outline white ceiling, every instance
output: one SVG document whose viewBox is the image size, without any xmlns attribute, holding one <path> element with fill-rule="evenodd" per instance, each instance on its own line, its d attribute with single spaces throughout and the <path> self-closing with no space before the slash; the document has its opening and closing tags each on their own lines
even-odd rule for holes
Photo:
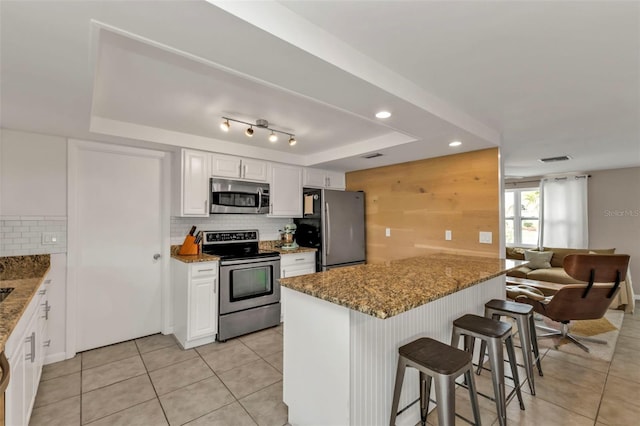
<svg viewBox="0 0 640 426">
<path fill-rule="evenodd" d="M 340 170 L 354 170 L 501 145 L 507 175 L 522 176 L 640 166 L 640 2 L 539 2 L 270 1 L 212 2 L 203 1 L 117 2 L 0 2 L 1 125 L 8 128 L 113 142 L 142 141 L 197 148 Z M 274 128 L 295 134 L 299 144 L 290 148 L 282 134 L 277 144 L 268 143 L 265 130 L 257 130 L 251 139 L 244 137 L 245 126 L 233 125 L 228 134 L 218 128 L 223 115 L 250 122 L 266 118 Z M 536 159 L 568 154 L 572 161 L 544 165 Z M 380 121 L 372 115 L 380 109 L 392 110 L 392 118 Z M 360 157 L 375 151 L 386 155 L 369 161 Z M 458 138 L 463 146 L 452 150 L 447 144 Z"/>
</svg>

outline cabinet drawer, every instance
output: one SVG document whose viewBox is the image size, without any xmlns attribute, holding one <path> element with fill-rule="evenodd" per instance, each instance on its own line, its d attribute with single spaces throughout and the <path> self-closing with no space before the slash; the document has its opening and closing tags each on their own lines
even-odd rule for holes
<svg viewBox="0 0 640 426">
<path fill-rule="evenodd" d="M 296 267 L 301 266 L 305 264 L 311 264 L 315 269 L 315 252 L 303 252 L 305 253 L 289 254 L 281 255 L 281 267 L 287 267 L 292 266 Z"/>
<path fill-rule="evenodd" d="M 201 278 L 217 276 L 218 274 L 218 263 L 205 262 L 205 263 L 194 264 L 190 266 L 190 274 L 191 278 Z"/>
</svg>

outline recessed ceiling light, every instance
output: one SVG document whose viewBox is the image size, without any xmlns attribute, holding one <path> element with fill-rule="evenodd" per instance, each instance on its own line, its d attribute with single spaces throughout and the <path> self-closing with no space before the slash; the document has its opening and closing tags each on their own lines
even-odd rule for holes
<svg viewBox="0 0 640 426">
<path fill-rule="evenodd" d="M 377 118 L 386 119 L 384 118 L 389 118 L 391 115 L 391 113 L 387 111 L 380 111 L 375 114 L 375 115 Z"/>
<path fill-rule="evenodd" d="M 450 145 L 448 146 L 453 147 L 457 147 L 463 144 L 462 143 L 461 141 L 454 141 L 448 144 Z"/>
</svg>

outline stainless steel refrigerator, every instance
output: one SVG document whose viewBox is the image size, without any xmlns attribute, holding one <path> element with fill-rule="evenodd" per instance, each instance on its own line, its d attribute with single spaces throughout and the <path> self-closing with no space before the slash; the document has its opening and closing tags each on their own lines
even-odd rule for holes
<svg viewBox="0 0 640 426">
<path fill-rule="evenodd" d="M 364 192 L 304 188 L 303 193 L 303 217 L 295 220 L 297 226 L 296 239 L 298 245 L 317 248 L 316 261 L 316 271 L 323 271 L 333 268 L 361 264 L 365 263 L 365 237 Z"/>
</svg>

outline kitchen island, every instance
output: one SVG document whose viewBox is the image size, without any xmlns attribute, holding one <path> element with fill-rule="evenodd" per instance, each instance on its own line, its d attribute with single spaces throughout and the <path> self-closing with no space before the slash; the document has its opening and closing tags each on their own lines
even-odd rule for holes
<svg viewBox="0 0 640 426">
<path fill-rule="evenodd" d="M 284 333 L 284 382 L 283 398 L 289 409 L 289 422 L 293 425 L 380 425 L 388 423 L 397 359 L 398 347 L 420 336 L 427 336 L 449 344 L 453 320 L 466 313 L 482 314 L 484 303 L 493 298 L 505 298 L 504 273 L 525 263 L 518 261 L 437 253 L 408 259 L 336 269 L 314 274 L 281 279 L 282 291 L 286 297 Z M 406 372 L 400 407 L 406 406 L 418 397 L 418 373 L 411 369 Z M 415 425 L 419 420 L 417 403 L 397 417 L 397 424 Z"/>
</svg>

